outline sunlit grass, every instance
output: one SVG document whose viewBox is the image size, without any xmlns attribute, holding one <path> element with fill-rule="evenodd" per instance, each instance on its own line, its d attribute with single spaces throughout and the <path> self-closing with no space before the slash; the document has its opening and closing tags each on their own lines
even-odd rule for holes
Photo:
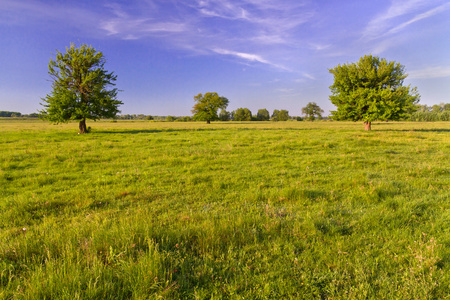
<svg viewBox="0 0 450 300">
<path fill-rule="evenodd" d="M 114 122 L 105 121 L 88 123 L 93 129 L 91 134 L 77 135 L 77 124 L 49 125 L 40 121 L 0 121 L 0 271 L 0 298 L 111 299 L 184 298 L 199 299 L 222 298 L 260 299 L 273 298 L 360 298 L 409 299 L 442 298 L 450 292 L 450 234 L 447 229 L 449 223 L 450 149 L 450 123 L 374 123 L 372 132 L 363 132 L 363 124 L 334 122 L 234 122 L 216 123 Z"/>
</svg>

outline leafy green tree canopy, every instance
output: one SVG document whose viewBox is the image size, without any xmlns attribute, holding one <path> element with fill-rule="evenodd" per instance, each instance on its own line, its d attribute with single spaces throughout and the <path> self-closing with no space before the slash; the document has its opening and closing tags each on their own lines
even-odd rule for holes
<svg viewBox="0 0 450 300">
<path fill-rule="evenodd" d="M 280 111 L 277 109 L 275 109 L 272 114 L 271 119 L 273 121 L 278 121 L 278 116 Z"/>
<path fill-rule="evenodd" d="M 104 69 L 105 61 L 103 54 L 92 47 L 84 44 L 77 48 L 72 42 L 70 47 L 66 48 L 66 53 L 57 52 L 55 60 L 50 60 L 49 65 L 49 73 L 52 80 L 52 92 L 42 99 L 44 103 L 40 103 L 46 108 L 40 111 L 42 118 L 54 123 L 63 123 L 71 120 L 75 120 L 79 121 L 79 133 L 87 133 L 86 119 L 97 120 L 101 118 L 114 118 L 119 111 L 118 107 L 122 102 L 116 99 L 118 90 L 115 88 L 109 89 L 114 83 L 117 77 L 113 72 L 109 73 Z"/>
<path fill-rule="evenodd" d="M 441 103 L 443 111 L 450 111 L 450 103 Z"/>
<path fill-rule="evenodd" d="M 0 117 L 20 117 L 21 115 L 21 113 L 19 112 L 4 111 L 0 111 Z"/>
<path fill-rule="evenodd" d="M 230 121 L 231 119 L 231 113 L 225 110 L 226 109 L 221 109 L 220 113 L 219 114 L 219 120 L 222 121 Z"/>
<path fill-rule="evenodd" d="M 382 59 L 371 55 L 365 55 L 356 63 L 348 63 L 343 65 L 339 65 L 329 71 L 334 77 L 334 83 L 330 87 L 332 94 L 329 98 L 333 104 L 337 107 L 337 111 L 332 111 L 332 118 L 336 120 L 341 120 L 364 121 L 366 130 L 371 130 L 371 122 L 378 120 L 398 120 L 406 117 L 414 111 L 415 105 L 420 99 L 417 89 L 409 86 L 403 86 L 404 79 L 408 76 L 404 73 L 405 67 L 402 65 L 393 61 L 389 63 L 386 59 Z"/>
<path fill-rule="evenodd" d="M 251 111 L 247 108 L 239 108 L 234 111 L 234 120 L 237 121 L 251 121 L 252 119 L 252 115 Z"/>
<path fill-rule="evenodd" d="M 220 119 L 217 112 L 220 108 L 221 109 L 225 110 L 229 103 L 228 99 L 224 97 L 220 97 L 216 92 L 209 92 L 202 95 L 201 93 L 194 97 L 195 104 L 192 110 L 194 120 L 206 121 L 208 125 L 212 121 Z"/>
<path fill-rule="evenodd" d="M 266 121 L 270 120 L 270 114 L 268 110 L 266 109 L 259 109 L 257 113 L 257 117 L 256 117 L 258 121 Z"/>
<path fill-rule="evenodd" d="M 435 104 L 435 105 L 432 106 L 432 112 L 437 113 L 439 113 L 443 111 L 443 107 L 440 105 Z"/>
<path fill-rule="evenodd" d="M 281 110 L 275 109 L 272 114 L 271 119 L 273 121 L 285 121 L 289 120 L 289 113 L 288 111 L 283 109 Z"/>
<path fill-rule="evenodd" d="M 322 117 L 322 113 L 325 112 L 314 102 L 309 102 L 306 106 L 302 108 L 302 112 L 305 116 L 306 114 L 307 119 L 311 121 L 315 120 L 316 117 L 320 119 Z"/>
<path fill-rule="evenodd" d="M 278 112 L 278 121 L 288 121 L 289 119 L 289 112 L 286 110 L 283 109 Z"/>
</svg>

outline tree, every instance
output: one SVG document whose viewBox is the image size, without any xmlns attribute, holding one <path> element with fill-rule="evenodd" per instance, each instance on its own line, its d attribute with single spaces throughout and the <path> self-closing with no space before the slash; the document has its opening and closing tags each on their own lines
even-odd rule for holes
<svg viewBox="0 0 450 300">
<path fill-rule="evenodd" d="M 321 117 L 322 119 L 322 114 L 324 111 L 314 102 L 309 102 L 306 106 L 302 108 L 302 114 L 306 115 L 307 119 L 310 121 L 311 121 L 315 120 L 316 116 L 320 119 Z"/>
<path fill-rule="evenodd" d="M 443 112 L 444 111 L 450 111 L 450 103 L 444 103 L 446 104 L 442 103 Z"/>
<path fill-rule="evenodd" d="M 251 111 L 247 108 L 239 108 L 234 111 L 234 120 L 237 121 L 251 121 L 252 119 L 252 115 Z"/>
<path fill-rule="evenodd" d="M 416 111 L 419 112 L 428 112 L 432 109 L 426 105 L 427 104 L 423 105 L 417 104 L 416 107 Z"/>
<path fill-rule="evenodd" d="M 275 109 L 272 114 L 271 119 L 273 121 L 278 121 L 278 116 L 280 111 L 277 109 Z"/>
<path fill-rule="evenodd" d="M 438 105 L 437 104 L 433 105 L 431 109 L 433 111 L 431 112 L 437 113 L 441 113 L 443 111 L 443 107 L 440 106 L 442 105 Z"/>
<path fill-rule="evenodd" d="M 270 119 L 270 114 L 268 110 L 266 109 L 259 109 L 257 113 L 256 119 L 259 121 L 269 121 Z"/>
<path fill-rule="evenodd" d="M 404 72 L 404 66 L 393 61 L 389 63 L 386 59 L 382 59 L 367 54 L 356 63 L 348 63 L 343 65 L 339 65 L 328 71 L 334 75 L 334 83 L 330 87 L 332 94 L 329 98 L 333 104 L 337 107 L 337 111 L 332 111 L 332 118 L 336 120 L 341 120 L 364 121 L 365 126 L 365 130 L 371 130 L 371 122 L 378 120 L 398 120 L 406 117 L 415 111 L 415 105 L 420 99 L 417 89 L 409 86 L 403 86 L 403 81 L 408 76 Z"/>
<path fill-rule="evenodd" d="M 278 121 L 288 121 L 289 119 L 289 112 L 287 110 L 283 110 L 283 109 L 278 112 Z"/>
<path fill-rule="evenodd" d="M 192 110 L 194 120 L 206 121 L 208 125 L 212 121 L 219 119 L 217 112 L 219 108 L 225 110 L 228 105 L 229 101 L 226 97 L 220 97 L 217 93 L 213 92 L 209 92 L 203 95 L 201 93 L 194 97 L 195 104 Z"/>
<path fill-rule="evenodd" d="M 103 54 L 92 47 L 84 44 L 77 48 L 72 42 L 70 47 L 66 48 L 66 53 L 57 52 L 55 60 L 50 60 L 49 65 L 49 73 L 52 80 L 52 92 L 42 99 L 45 102 L 40 104 L 46 108 L 40 111 L 42 118 L 54 123 L 64 123 L 70 120 L 75 120 L 79 121 L 79 134 L 87 133 L 86 123 L 86 119 L 97 120 L 101 118 L 114 118 L 119 111 L 118 106 L 124 103 L 116 99 L 118 90 L 116 88 L 108 89 L 110 86 L 114 86 L 117 77 L 113 72 L 109 73 L 104 69 L 105 61 Z"/>
<path fill-rule="evenodd" d="M 231 113 L 225 110 L 226 109 L 221 109 L 220 113 L 219 114 L 219 120 L 224 121 L 230 121 L 231 119 Z"/>
<path fill-rule="evenodd" d="M 190 116 L 184 116 L 182 117 L 176 118 L 175 122 L 176 121 L 181 122 L 188 122 L 192 121 L 192 120 Z"/>
<path fill-rule="evenodd" d="M 19 116 L 20 118 L 21 114 L 22 113 L 18 112 L 4 111 L 0 111 L 0 117 L 14 117 Z"/>
</svg>

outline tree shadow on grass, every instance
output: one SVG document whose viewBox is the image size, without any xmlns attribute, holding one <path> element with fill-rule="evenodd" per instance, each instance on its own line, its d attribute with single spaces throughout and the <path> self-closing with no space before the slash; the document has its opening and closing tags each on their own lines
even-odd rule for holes
<svg viewBox="0 0 450 300">
<path fill-rule="evenodd" d="M 390 131 L 407 132 L 450 132 L 450 129 L 447 129 L 437 128 L 435 129 L 387 129 L 375 130 L 378 131 Z"/>
<path fill-rule="evenodd" d="M 423 128 L 415 129 L 377 129 L 379 125 L 380 126 L 384 126 L 388 125 L 389 126 L 396 123 L 388 122 L 382 122 L 378 123 L 372 123 L 373 129 L 375 131 L 390 131 L 409 132 L 450 132 L 450 128 L 433 128 L 427 129 Z M 449 125 L 450 127 L 450 123 L 449 121 Z"/>
<path fill-rule="evenodd" d="M 191 132 L 200 131 L 205 132 L 222 131 L 232 129 L 234 129 L 238 131 L 242 131 L 246 130 L 251 131 L 264 131 L 271 130 L 269 131 L 282 130 L 295 131 L 314 130 L 310 128 L 305 129 L 301 128 L 302 129 L 296 128 L 194 128 L 190 129 L 141 129 L 119 130 L 95 130 L 91 133 L 110 134 L 142 134 L 140 133 L 149 134 L 153 133 L 182 132 Z"/>
<path fill-rule="evenodd" d="M 179 132 L 200 131 L 212 131 L 221 130 L 219 128 L 215 129 L 156 129 L 148 130 L 144 129 L 126 130 L 97 130 L 92 133 L 111 134 L 140 134 L 144 133 L 145 134 L 169 132 Z"/>
<path fill-rule="evenodd" d="M 149 134 L 154 133 L 169 132 L 182 131 L 180 130 L 141 130 L 138 129 L 134 130 L 96 130 L 91 133 L 102 134 L 138 134 L 145 133 Z"/>
</svg>

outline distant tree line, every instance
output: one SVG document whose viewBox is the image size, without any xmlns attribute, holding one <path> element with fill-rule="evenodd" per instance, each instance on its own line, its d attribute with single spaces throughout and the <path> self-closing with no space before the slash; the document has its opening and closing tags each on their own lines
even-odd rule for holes
<svg viewBox="0 0 450 300">
<path fill-rule="evenodd" d="M 223 109 L 221 111 L 219 114 L 219 120 L 224 121 L 271 121 L 269 120 L 276 121 L 286 121 L 293 118 L 289 117 L 289 112 L 286 110 L 279 110 L 275 109 L 271 116 L 267 109 L 259 109 L 256 115 L 253 115 L 250 109 L 246 108 L 239 108 L 231 112 L 229 112 Z"/>
<path fill-rule="evenodd" d="M 22 116 L 20 112 L 3 111 L 0 111 L 0 117 L 20 117 Z"/>
<path fill-rule="evenodd" d="M 306 120 L 310 121 L 328 119 L 328 117 L 323 117 L 321 113 L 325 112 L 314 102 L 309 102 L 306 106 L 302 108 L 302 113 L 305 117 L 295 116 L 290 116 L 288 111 L 275 109 L 272 114 L 266 109 L 259 109 L 255 115 L 247 108 L 239 108 L 230 112 L 222 109 L 218 115 L 219 121 L 281 121 L 294 120 L 301 121 Z M 421 122 L 444 121 L 450 121 L 450 103 L 441 103 L 429 106 L 419 104 L 415 105 L 415 112 L 412 113 L 409 118 L 404 119 L 404 121 L 417 121 Z M 118 115 L 114 119 L 121 120 L 149 120 L 156 121 L 179 122 L 190 122 L 195 120 L 190 116 L 157 116 L 141 114 L 124 114 Z M 0 111 L 0 117 L 7 118 L 37 118 L 40 116 L 38 113 L 22 114 L 20 112 L 6 111 Z"/>
<path fill-rule="evenodd" d="M 121 120 L 138 120 L 159 121 L 163 121 L 174 122 L 172 121 L 185 122 L 192 121 L 192 117 L 188 116 L 170 116 L 172 115 L 166 116 L 157 116 L 141 114 L 126 114 L 122 115 L 117 115 L 114 119 Z"/>
<path fill-rule="evenodd" d="M 0 117 L 9 117 L 13 118 L 17 117 L 32 118 L 38 118 L 39 116 L 39 114 L 38 113 L 24 114 L 19 113 L 21 112 L 4 111 L 0 111 Z"/>
<path fill-rule="evenodd" d="M 330 119 L 321 115 L 325 112 L 314 102 L 309 102 L 302 110 L 303 117 L 297 116 L 296 117 L 290 116 L 288 111 L 283 109 L 281 110 L 276 109 L 271 113 L 266 109 L 259 109 L 256 114 L 252 114 L 251 110 L 247 108 L 239 108 L 230 112 L 223 108 L 220 111 L 217 115 L 218 116 L 217 120 L 224 121 L 283 121 L 294 120 L 301 121 L 305 120 L 309 121 L 320 120 L 326 120 Z M 450 121 L 450 103 L 440 103 L 442 104 L 429 106 L 425 105 L 415 105 L 414 112 L 402 120 L 407 121 Z M 169 116 L 163 116 L 127 115 L 123 115 L 118 118 L 127 119 L 143 119 L 159 121 L 182 122 L 196 121 L 194 117 L 185 116 L 181 117 Z"/>
<path fill-rule="evenodd" d="M 416 105 L 417 110 L 411 115 L 411 121 L 450 121 L 450 103 L 442 103 L 438 105 L 436 104 L 431 106 L 423 105 Z"/>
</svg>

